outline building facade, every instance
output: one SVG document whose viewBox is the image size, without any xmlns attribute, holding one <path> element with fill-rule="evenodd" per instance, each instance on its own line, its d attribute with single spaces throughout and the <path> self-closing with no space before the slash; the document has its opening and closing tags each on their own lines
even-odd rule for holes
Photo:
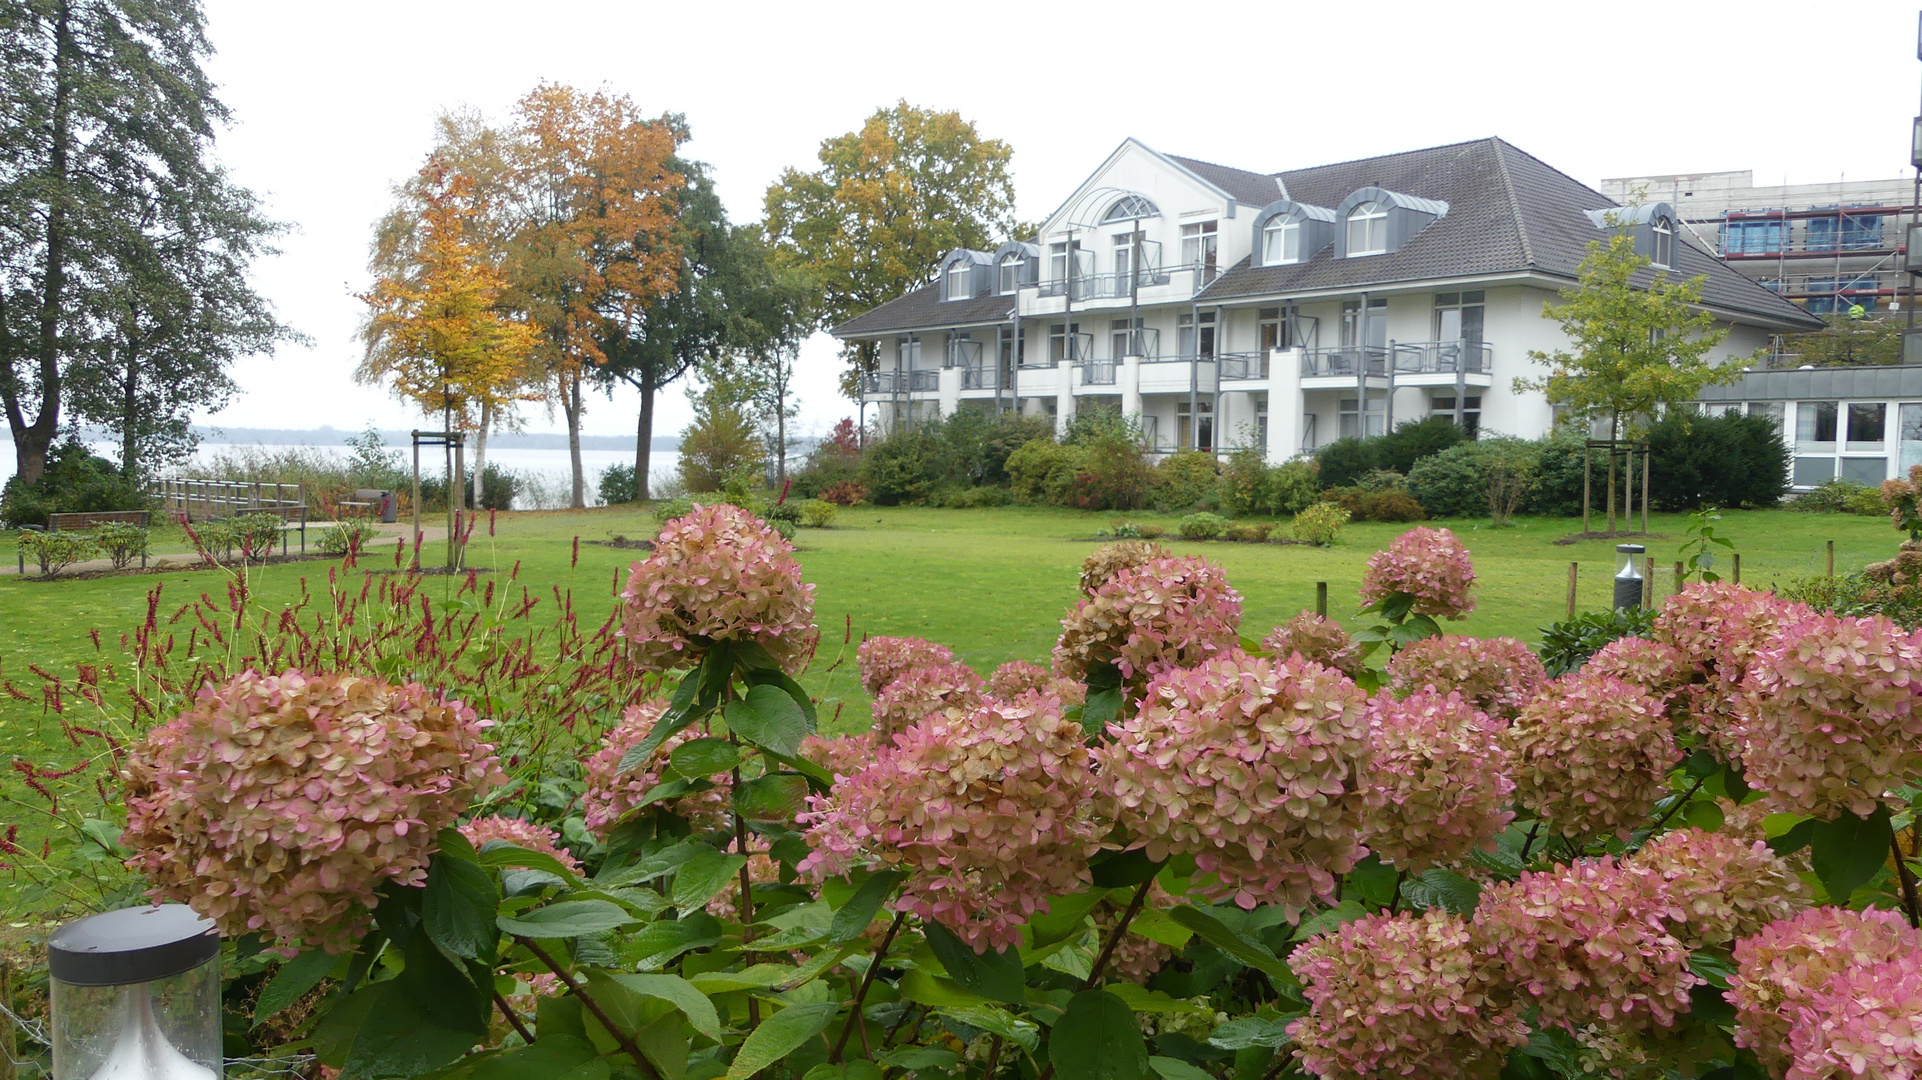
<svg viewBox="0 0 1922 1080">
<path fill-rule="evenodd" d="M 1900 264 L 1906 225 L 1914 219 L 1914 185 L 1912 179 L 1862 180 L 1815 184 L 1755 186 L 1750 170 L 1604 179 L 1600 191 L 1625 204 L 1638 198 L 1669 203 L 1702 244 L 1739 272 L 1816 314 L 1841 313 L 1859 305 L 1865 313 L 1899 310 L 1912 303 L 1911 282 Z"/>
<path fill-rule="evenodd" d="M 1630 211 L 1500 139 L 1483 140 L 1312 168 L 1263 174 L 1160 153 L 1133 139 L 1125 142 L 1044 221 L 1036 237 L 988 252 L 953 251 L 941 263 L 934 282 L 835 327 L 836 337 L 876 343 L 881 362 L 863 383 L 863 414 L 884 427 L 970 408 L 1051 416 L 1062 429 L 1079 410 L 1100 405 L 1136 419 L 1153 451 L 1258 449 L 1277 463 L 1346 435 L 1377 435 L 1405 421 L 1443 414 L 1466 428 L 1533 438 L 1551 428 L 1554 414 L 1542 393 L 1514 391 L 1514 379 L 1544 373 L 1528 356 L 1568 345 L 1542 308 L 1574 282 L 1589 242 L 1625 228 L 1660 270 L 1682 277 L 1707 276 L 1703 304 L 1728 331 L 1717 356 L 1743 360 L 1768 347 L 1775 334 L 1819 328 L 1819 319 L 1730 268 L 1684 228 L 1673 205 L 1646 201 Z"/>
</svg>

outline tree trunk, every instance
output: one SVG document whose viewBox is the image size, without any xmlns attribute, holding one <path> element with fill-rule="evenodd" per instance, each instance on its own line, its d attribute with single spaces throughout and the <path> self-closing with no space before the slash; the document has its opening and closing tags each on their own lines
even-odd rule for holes
<svg viewBox="0 0 1922 1080">
<path fill-rule="evenodd" d="M 493 421 L 493 408 L 491 402 L 483 402 L 480 423 L 475 442 L 474 473 L 471 504 L 476 510 L 483 508 L 484 485 L 483 478 L 486 460 L 486 449 L 489 432 Z"/>
<path fill-rule="evenodd" d="M 137 408 L 138 367 L 131 344 L 124 343 L 119 353 L 124 365 L 122 426 L 121 470 L 123 475 L 131 480 L 136 479 L 138 466 Z"/>
<path fill-rule="evenodd" d="M 1616 530 L 1617 512 L 1618 508 L 1616 496 L 1616 460 L 1617 444 L 1612 432 L 1608 452 L 1608 470 L 1606 487 L 1607 517 L 1607 531 L 1611 536 Z"/>
<path fill-rule="evenodd" d="M 572 484 L 570 506 L 575 509 L 585 508 L 585 491 L 584 472 L 581 454 L 580 431 L 583 407 L 579 374 L 572 372 L 563 372 L 560 377 L 562 405 L 567 424 Z"/>
<path fill-rule="evenodd" d="M 636 501 L 645 501 L 651 498 L 650 484 L 651 448 L 655 394 L 657 389 L 653 367 L 649 365 L 643 369 L 639 386 L 640 394 L 634 469 L 634 488 Z"/>
<path fill-rule="evenodd" d="M 38 356 L 40 403 L 34 423 L 14 431 L 18 475 L 25 484 L 37 481 L 45 472 L 48 451 L 58 430 L 62 383 L 60 367 L 60 340 L 69 239 L 68 234 L 67 186 L 70 133 L 70 81 L 66 67 L 77 48 L 71 31 L 71 5 L 62 3 L 55 18 L 55 92 L 49 163 L 50 190 L 46 230 L 45 270 L 40 299 Z"/>
</svg>

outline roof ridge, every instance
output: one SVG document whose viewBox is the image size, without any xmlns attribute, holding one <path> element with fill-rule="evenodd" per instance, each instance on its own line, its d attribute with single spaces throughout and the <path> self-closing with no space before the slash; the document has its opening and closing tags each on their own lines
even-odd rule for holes
<svg viewBox="0 0 1922 1080">
<path fill-rule="evenodd" d="M 1532 268 L 1536 266 L 1533 248 L 1529 235 L 1525 218 L 1522 212 L 1515 182 L 1510 170 L 1505 151 L 1511 147 L 1499 137 L 1492 137 L 1490 141 L 1494 150 L 1494 155 L 1504 186 L 1517 237 L 1521 246 L 1524 265 Z"/>
<path fill-rule="evenodd" d="M 1226 169 L 1265 179 L 1275 179 L 1279 177 L 1280 173 L 1268 173 L 1220 163 L 1180 154 L 1169 153 L 1165 155 L 1179 161 L 1206 165 L 1213 168 Z"/>
</svg>

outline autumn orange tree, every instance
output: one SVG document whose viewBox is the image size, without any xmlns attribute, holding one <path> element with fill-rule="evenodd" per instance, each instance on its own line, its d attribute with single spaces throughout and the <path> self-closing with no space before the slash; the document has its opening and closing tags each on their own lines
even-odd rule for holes
<svg viewBox="0 0 1922 1080">
<path fill-rule="evenodd" d="M 442 416 L 447 430 L 473 430 L 520 397 L 526 361 L 537 343 L 531 324 L 502 306 L 508 283 L 477 226 L 483 214 L 473 178 L 451 170 L 439 155 L 433 155 L 408 190 L 419 206 L 406 240 L 395 244 L 372 288 L 358 296 L 369 308 L 362 332 L 366 350 L 356 377 L 365 382 L 389 382 L 396 394 L 418 404 L 426 414 Z"/>
<path fill-rule="evenodd" d="M 586 94 L 566 86 L 544 83 L 517 103 L 513 128 L 505 142 L 504 192 L 514 224 L 506 255 L 512 302 L 537 329 L 536 358 L 567 423 L 572 483 L 571 505 L 585 505 L 585 481 L 580 452 L 584 377 L 589 368 L 606 360 L 602 342 L 614 332 L 644 321 L 648 307 L 677 290 L 682 255 L 676 239 L 677 197 L 686 180 L 674 167 L 674 153 L 687 134 L 678 117 L 643 118 L 629 97 L 601 92 Z"/>
</svg>

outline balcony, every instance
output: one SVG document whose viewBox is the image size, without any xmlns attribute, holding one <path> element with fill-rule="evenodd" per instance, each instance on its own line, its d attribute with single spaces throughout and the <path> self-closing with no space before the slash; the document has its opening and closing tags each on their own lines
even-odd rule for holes
<svg viewBox="0 0 1922 1080">
<path fill-rule="evenodd" d="M 1081 384 L 1085 386 L 1111 386 L 1116 384 L 1117 378 L 1118 361 L 1114 359 L 1088 360 L 1078 365 L 1081 373 Z"/>
<path fill-rule="evenodd" d="M 978 390 L 993 390 L 998 388 L 1000 384 L 995 369 L 983 366 L 971 366 L 962 368 L 961 390 L 965 391 Z"/>
<path fill-rule="evenodd" d="M 1396 375 L 1470 374 L 1485 375 L 1491 371 L 1492 348 L 1485 342 L 1453 341 L 1449 342 L 1397 343 L 1393 346 L 1393 369 Z"/>
<path fill-rule="evenodd" d="M 1144 267 L 1137 272 L 1080 273 L 1070 278 L 1052 278 L 1022 286 L 1037 290 L 1037 295 L 1043 298 L 1066 297 L 1073 302 L 1128 299 L 1137 291 L 1179 285 L 1187 295 L 1196 292 L 1220 275 L 1222 269 L 1216 264 L 1177 264 L 1164 267 Z M 1166 300 L 1166 296 L 1157 296 L 1157 300 Z"/>
<path fill-rule="evenodd" d="M 1219 363 L 1219 380 L 1224 383 L 1242 381 L 1263 381 L 1270 377 L 1270 354 L 1265 352 L 1224 353 L 1217 358 Z"/>
<path fill-rule="evenodd" d="M 889 370 L 867 373 L 862 380 L 863 396 L 886 396 L 902 393 L 937 391 L 939 386 L 939 372 L 930 370 Z"/>
<path fill-rule="evenodd" d="M 1386 376 L 1388 369 L 1388 349 L 1384 346 L 1344 346 L 1303 351 L 1301 358 L 1301 378 L 1354 378 L 1364 374 L 1371 376 Z"/>
</svg>

